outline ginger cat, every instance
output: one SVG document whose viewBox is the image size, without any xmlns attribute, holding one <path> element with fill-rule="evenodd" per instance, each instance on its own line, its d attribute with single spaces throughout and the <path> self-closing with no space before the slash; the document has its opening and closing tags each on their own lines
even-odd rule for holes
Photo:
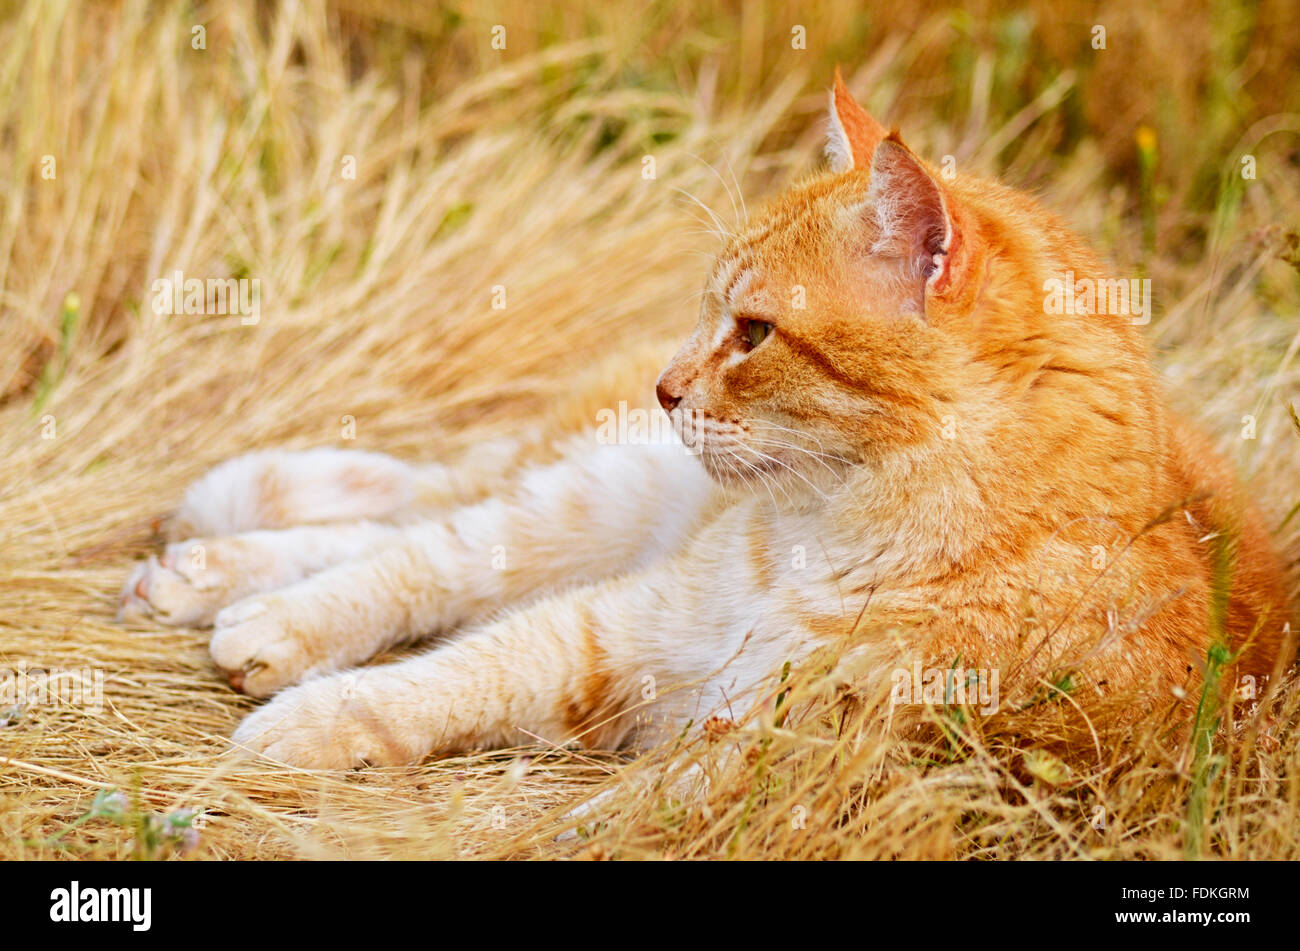
<svg viewBox="0 0 1300 951">
<path fill-rule="evenodd" d="M 1237 497 L 1232 476 L 1201 439 L 1167 409 L 1139 329 L 1129 315 L 1051 306 L 1043 291 L 1055 280 L 1104 279 L 1098 259 L 1059 219 L 1023 193 L 968 177 L 943 178 L 859 107 L 837 76 L 830 107 L 830 171 L 788 190 L 730 240 L 711 271 L 697 328 L 659 376 L 654 395 L 683 442 L 643 445 L 603 444 L 593 426 L 599 412 L 638 395 L 653 376 L 640 353 L 596 374 L 546 433 L 473 454 L 462 467 L 416 466 L 364 451 L 257 452 L 218 466 L 188 490 L 165 555 L 139 564 L 122 589 L 122 613 L 179 625 L 214 625 L 211 656 L 236 689 L 272 700 L 243 720 L 233 740 L 275 760 L 306 768 L 411 763 L 439 750 L 577 740 L 593 747 L 651 744 L 723 709 L 735 715 L 773 700 L 784 668 L 833 643 L 847 644 L 856 681 L 868 689 L 920 664 L 993 668 L 1019 696 L 1069 677 L 1073 706 L 1102 722 L 1195 694 L 1210 641 L 1215 547 L 1231 539 L 1235 552 L 1225 628 L 1237 656 L 1223 682 L 1265 677 L 1291 660 L 1279 566 L 1256 511 Z M 385 647 L 441 633 L 440 645 L 392 664 L 357 667 Z M 457 496 L 456 486 L 482 486 L 478 496 Z"/>
</svg>

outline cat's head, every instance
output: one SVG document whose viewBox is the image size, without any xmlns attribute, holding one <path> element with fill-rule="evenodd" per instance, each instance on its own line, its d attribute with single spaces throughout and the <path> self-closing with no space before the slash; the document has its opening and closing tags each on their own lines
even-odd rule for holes
<svg viewBox="0 0 1300 951">
<path fill-rule="evenodd" d="M 685 441 L 696 448 L 712 476 L 724 482 L 822 483 L 885 453 L 938 439 L 946 413 L 981 373 L 971 357 L 979 342 L 963 326 L 989 285 L 987 244 L 980 215 L 937 173 L 854 101 L 837 74 L 830 105 L 830 173 L 789 189 L 733 237 L 718 258 L 707 284 L 697 328 L 658 379 L 657 395 Z"/>
</svg>

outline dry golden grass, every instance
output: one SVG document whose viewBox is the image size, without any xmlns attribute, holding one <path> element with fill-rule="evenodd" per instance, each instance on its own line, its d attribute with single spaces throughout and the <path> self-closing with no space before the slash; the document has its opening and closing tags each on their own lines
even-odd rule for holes
<svg viewBox="0 0 1300 951">
<path fill-rule="evenodd" d="M 0 156 L 6 171 L 0 227 L 0 528 L 0 666 L 103 669 L 104 710 L 30 706 L 0 730 L 0 857 L 25 858 L 166 855 L 130 826 L 95 818 L 70 829 L 100 789 L 128 791 L 135 812 L 204 809 L 198 857 L 982 857 L 1298 857 L 1300 690 L 1274 683 L 1264 719 L 1235 718 L 1200 755 L 1139 734 L 1066 766 L 1034 752 L 1051 734 L 1050 716 L 1027 734 L 1011 720 L 960 724 L 905 744 L 883 742 L 870 725 L 884 698 L 849 696 L 810 670 L 792 675 L 790 704 L 801 716 L 693 741 L 688 760 L 715 743 L 739 743 L 751 752 L 713 781 L 705 808 L 683 809 L 623 776 L 659 776 L 666 761 L 539 749 L 451 757 L 413 767 L 324 776 L 234 761 L 224 740 L 250 704 L 214 676 L 202 632 L 119 628 L 111 618 L 126 567 L 151 549 L 153 524 L 205 468 L 238 452 L 265 446 L 358 446 L 438 460 L 528 420 L 596 357 L 686 331 L 714 240 L 698 200 L 730 224 L 738 187 L 749 202 L 816 166 L 824 88 L 838 59 L 867 103 L 924 152 L 1038 191 L 1132 274 L 1150 274 L 1160 310 L 1149 331 L 1176 404 L 1209 429 L 1279 526 L 1300 499 L 1298 443 L 1286 410 L 1299 388 L 1295 238 L 1297 202 L 1297 36 L 1289 2 L 1165 8 L 1031 6 L 969 19 L 914 4 L 703 5 L 575 3 L 556 13 L 516 1 L 432 13 L 421 5 L 80 5 L 56 2 L 0 6 Z M 260 279 L 262 319 L 157 316 L 150 307 L 152 281 L 179 268 L 188 276 Z M 553 843 L 559 815 L 599 789 L 618 787 L 608 822 L 575 843 Z M 1291 518 L 1277 536 L 1291 564 L 1300 548 L 1300 518 Z M 1109 26 L 1108 51 L 1089 50 L 1090 23 Z M 1155 156 L 1133 144 L 1139 123 L 1155 130 Z M 1235 175 L 1245 152 L 1257 157 L 1257 181 Z M 807 51 L 790 49 L 791 24 L 807 25 Z M 507 50 L 491 49 L 491 25 L 507 26 Z M 490 309 L 494 284 L 507 286 L 508 310 Z M 206 50 L 191 49 L 193 24 L 206 24 Z M 343 417 L 356 419 L 356 440 L 342 439 Z M 355 156 L 356 180 L 342 177 L 344 156 Z M 641 177 L 645 154 L 655 157 L 656 178 Z"/>
</svg>

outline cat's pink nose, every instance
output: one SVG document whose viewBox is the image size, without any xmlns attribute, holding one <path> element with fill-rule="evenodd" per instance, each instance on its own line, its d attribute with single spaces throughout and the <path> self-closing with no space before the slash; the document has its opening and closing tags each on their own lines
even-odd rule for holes
<svg viewBox="0 0 1300 951">
<path fill-rule="evenodd" d="M 682 397 L 673 395 L 668 391 L 661 380 L 656 386 L 656 394 L 659 402 L 665 411 L 670 412 L 680 403 Z"/>
</svg>

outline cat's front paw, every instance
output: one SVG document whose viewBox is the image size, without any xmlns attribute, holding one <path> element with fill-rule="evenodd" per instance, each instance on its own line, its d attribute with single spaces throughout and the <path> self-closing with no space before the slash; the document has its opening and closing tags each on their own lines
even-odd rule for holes
<svg viewBox="0 0 1300 951">
<path fill-rule="evenodd" d="M 311 640 L 300 619 L 294 619 L 291 601 L 274 594 L 248 597 L 217 612 L 209 650 L 214 662 L 234 688 L 254 697 L 264 698 L 318 670 L 321 665 L 308 648 Z"/>
<path fill-rule="evenodd" d="M 230 577 L 220 566 L 207 564 L 205 547 L 202 542 L 193 541 L 168 545 L 161 558 L 153 556 L 136 564 L 128 575 L 119 595 L 117 617 L 120 622 L 150 618 L 170 626 L 202 627 L 211 624 L 215 613 L 230 595 Z"/>
<path fill-rule="evenodd" d="M 402 733 L 402 724 L 384 715 L 381 699 L 365 689 L 363 673 L 351 671 L 324 677 L 290 688 L 247 717 L 239 725 L 232 738 L 236 746 L 283 764 L 310 769 L 342 769 L 373 765 L 400 765 L 418 762 L 427 751 Z"/>
</svg>

